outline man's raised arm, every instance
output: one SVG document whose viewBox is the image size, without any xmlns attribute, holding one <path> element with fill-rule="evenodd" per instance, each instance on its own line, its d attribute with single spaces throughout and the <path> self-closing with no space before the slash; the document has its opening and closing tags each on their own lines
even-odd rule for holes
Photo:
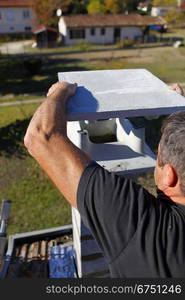
<svg viewBox="0 0 185 300">
<path fill-rule="evenodd" d="M 46 99 L 36 111 L 31 120 L 24 139 L 25 145 L 29 152 L 37 161 L 41 167 L 47 174 L 60 191 L 72 206 L 77 206 L 76 200 L 78 184 L 79 184 L 80 178 L 90 159 L 83 151 L 78 148 L 68 139 L 67 135 L 66 106 L 66 101 L 75 93 L 77 85 L 64 82 L 58 82 L 50 88 Z"/>
</svg>

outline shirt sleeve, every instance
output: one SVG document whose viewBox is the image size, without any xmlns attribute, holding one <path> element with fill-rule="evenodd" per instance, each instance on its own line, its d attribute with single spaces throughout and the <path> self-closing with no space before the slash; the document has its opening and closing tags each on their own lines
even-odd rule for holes
<svg viewBox="0 0 185 300">
<path fill-rule="evenodd" d="M 86 168 L 81 177 L 77 194 L 77 205 L 83 221 L 88 226 L 98 243 L 103 253 L 109 262 L 113 261 L 124 249 L 128 244 L 135 233 L 144 215 L 148 213 L 155 199 L 155 197 L 150 194 L 143 188 L 135 183 L 131 180 L 121 176 L 109 172 L 97 164 L 95 163 Z"/>
</svg>

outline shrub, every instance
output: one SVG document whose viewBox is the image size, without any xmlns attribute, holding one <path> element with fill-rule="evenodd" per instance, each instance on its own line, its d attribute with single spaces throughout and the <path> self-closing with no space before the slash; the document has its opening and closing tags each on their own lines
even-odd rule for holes
<svg viewBox="0 0 185 300">
<path fill-rule="evenodd" d="M 31 32 L 25 32 L 23 33 L 1 33 L 0 38 L 0 42 L 3 43 L 15 41 L 20 41 L 29 39 L 33 39 L 33 33 Z"/>
<path fill-rule="evenodd" d="M 25 76 L 25 71 L 24 66 L 21 60 L 22 59 L 16 58 L 4 58 L 4 56 L 1 56 L 0 63 L 0 79 L 2 80 L 6 78 L 10 79 L 17 78 L 21 78 Z"/>
<path fill-rule="evenodd" d="M 76 45 L 79 49 L 81 51 L 87 51 L 91 48 L 91 44 L 85 41 L 80 41 L 76 43 Z"/>
<path fill-rule="evenodd" d="M 34 75 L 39 73 L 42 67 L 42 59 L 38 58 L 26 58 L 28 59 L 24 59 L 23 64 L 24 62 L 24 66 L 26 70 L 29 74 L 30 75 Z"/>
<path fill-rule="evenodd" d="M 132 48 L 134 45 L 134 41 L 129 39 L 124 39 L 126 40 L 123 40 L 117 43 L 117 47 L 120 48 Z"/>
<path fill-rule="evenodd" d="M 40 72 L 42 65 L 42 60 L 39 58 L 28 58 L 23 60 L 20 58 L 4 58 L 4 56 L 0 56 L 0 79 L 3 80 L 9 78 L 7 79 L 23 78 L 26 76 L 30 75 L 31 76 L 38 74 Z"/>
</svg>

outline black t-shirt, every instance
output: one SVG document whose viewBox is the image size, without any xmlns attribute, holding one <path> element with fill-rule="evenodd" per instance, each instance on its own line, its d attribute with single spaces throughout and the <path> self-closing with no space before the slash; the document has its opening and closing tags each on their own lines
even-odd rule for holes
<svg viewBox="0 0 185 300">
<path fill-rule="evenodd" d="M 143 188 L 135 183 L 131 180 L 107 171 L 97 164 L 95 164 L 86 168 L 80 180 L 77 197 L 77 201 L 78 209 L 84 222 L 90 229 L 101 249 L 108 263 L 112 277 L 157 277 L 161 278 L 172 277 L 185 277 L 185 206 L 177 204 L 165 196 L 162 192 L 158 192 L 158 197 L 156 198 Z"/>
</svg>

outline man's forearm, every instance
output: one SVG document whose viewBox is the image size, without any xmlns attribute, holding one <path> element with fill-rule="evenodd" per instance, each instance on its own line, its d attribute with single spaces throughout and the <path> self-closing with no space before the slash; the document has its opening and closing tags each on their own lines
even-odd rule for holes
<svg viewBox="0 0 185 300">
<path fill-rule="evenodd" d="M 90 159 L 89 157 L 74 145 L 70 141 L 67 136 L 66 129 L 66 119 L 65 108 L 66 102 L 69 96 L 68 92 L 64 89 L 61 89 L 54 93 L 52 93 L 38 109 L 32 118 L 25 137 L 25 144 L 29 152 L 38 162 L 43 169 L 70 203 L 74 206 L 76 206 L 76 195 L 79 181 L 83 171 L 85 168 L 87 163 Z"/>
<path fill-rule="evenodd" d="M 41 141 L 38 139 L 35 144 L 35 148 L 39 149 L 37 155 L 36 153 L 34 157 L 45 172 L 50 178 L 62 194 L 69 202 L 73 206 L 77 206 L 76 202 L 77 190 L 80 178 L 90 158 L 84 153 L 74 145 L 73 145 L 69 139 L 58 134 L 53 134 L 49 140 Z"/>
</svg>

